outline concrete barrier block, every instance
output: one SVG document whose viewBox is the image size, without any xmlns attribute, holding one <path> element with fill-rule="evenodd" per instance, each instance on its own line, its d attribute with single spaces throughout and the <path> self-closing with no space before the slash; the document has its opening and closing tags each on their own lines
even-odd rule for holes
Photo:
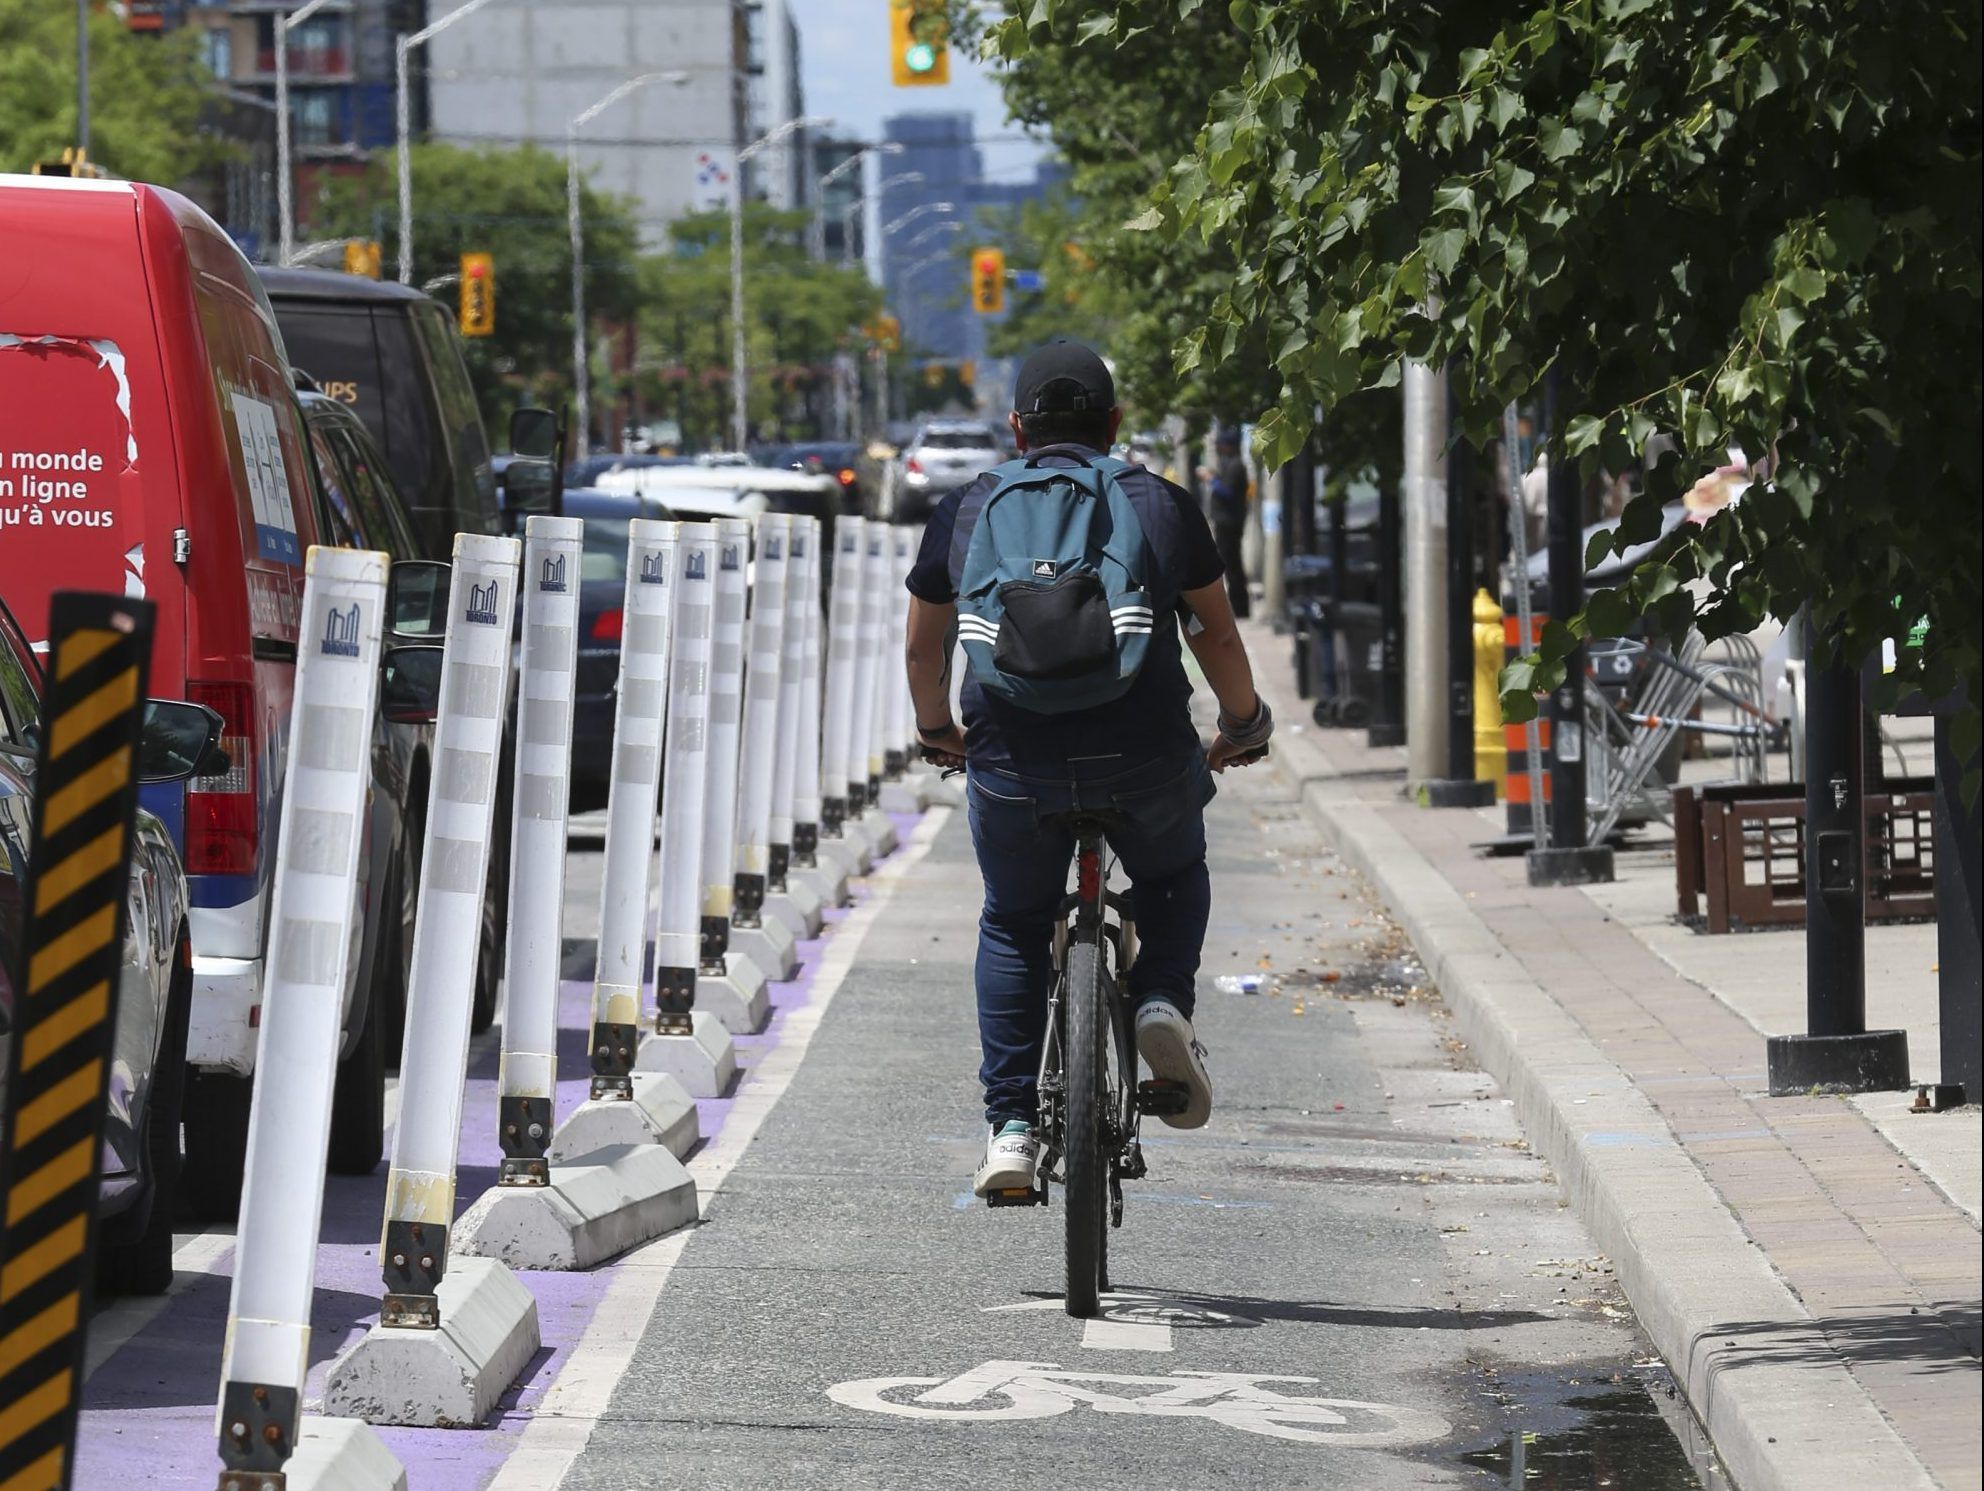
<svg viewBox="0 0 1984 1491">
<path fill-rule="evenodd" d="M 883 782 L 878 803 L 884 813 L 913 813 L 921 811 L 924 804 L 917 779 L 906 776 L 901 779 Z"/>
<path fill-rule="evenodd" d="M 331 1364 L 323 1403 L 328 1414 L 360 1418 L 372 1424 L 454 1428 L 480 1427 L 541 1346 L 537 1305 L 530 1293 L 506 1266 L 490 1258 L 454 1257 L 437 1292 L 441 1323 L 435 1330 L 375 1325 Z"/>
<path fill-rule="evenodd" d="M 808 880 L 797 877 L 788 871 L 786 891 L 769 893 L 765 899 L 762 915 L 766 920 L 777 919 L 796 940 L 818 937 L 823 924 L 823 904 L 821 894 Z"/>
<path fill-rule="evenodd" d="M 632 1074 L 632 1099 L 603 1098 L 586 1100 L 558 1126 L 546 1153 L 553 1166 L 610 1146 L 643 1144 L 658 1145 L 679 1158 L 687 1155 L 700 1139 L 699 1115 L 686 1084 L 660 1071 L 637 1071 Z"/>
<path fill-rule="evenodd" d="M 638 1087 L 643 1076 L 652 1072 L 678 1082 L 690 1098 L 715 1098 L 727 1096 L 738 1072 L 734 1040 L 714 1014 L 703 1010 L 692 1011 L 692 1032 L 688 1035 L 646 1035 L 637 1050 L 635 1080 Z M 679 1158 L 687 1151 L 669 1146 Z"/>
<path fill-rule="evenodd" d="M 769 1017 L 769 1002 L 766 976 L 754 961 L 736 951 L 725 954 L 726 971 L 723 975 L 699 974 L 696 988 L 695 1007 L 713 1014 L 732 1035 L 755 1033 L 765 1027 Z"/>
<path fill-rule="evenodd" d="M 843 822 L 841 838 L 833 839 L 822 838 L 818 844 L 817 857 L 822 866 L 831 864 L 850 878 L 866 873 L 873 862 L 874 854 L 870 837 L 859 818 Z"/>
<path fill-rule="evenodd" d="M 841 862 L 822 855 L 814 868 L 792 868 L 788 873 L 788 886 L 804 886 L 809 893 L 817 897 L 823 909 L 828 906 L 837 907 L 848 905 L 851 899 L 848 888 L 849 873 Z"/>
<path fill-rule="evenodd" d="M 554 1164 L 550 1185 L 538 1187 L 495 1186 L 486 1191 L 454 1225 L 456 1256 L 495 1258 L 512 1268 L 567 1271 L 588 1268 L 697 1220 L 697 1188 L 679 1159 L 660 1144 L 640 1143 L 610 1147 Z"/>
<path fill-rule="evenodd" d="M 785 981 L 796 977 L 800 968 L 795 935 L 783 922 L 775 917 L 761 916 L 758 927 L 731 926 L 729 933 L 731 954 L 745 956 L 763 972 L 768 980 Z"/>
<path fill-rule="evenodd" d="M 870 808 L 863 814 L 862 825 L 869 837 L 869 849 L 873 858 L 880 858 L 892 852 L 898 847 L 899 841 L 894 823 L 887 813 L 878 808 Z"/>
<path fill-rule="evenodd" d="M 306 1416 L 295 1449 L 283 1466 L 288 1491 L 407 1491 L 407 1473 L 369 1426 L 358 1419 Z M 224 1472 L 219 1483 L 223 1491 L 229 1491 L 229 1479 Z"/>
</svg>

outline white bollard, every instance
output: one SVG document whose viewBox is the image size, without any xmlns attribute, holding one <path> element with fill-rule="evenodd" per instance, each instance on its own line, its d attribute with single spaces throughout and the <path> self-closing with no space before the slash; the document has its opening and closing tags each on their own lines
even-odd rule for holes
<svg viewBox="0 0 1984 1491">
<path fill-rule="evenodd" d="M 821 784 L 824 647 L 825 620 L 822 592 L 830 553 L 825 529 L 810 519 L 809 552 L 802 560 L 806 573 L 794 771 L 793 804 L 794 821 L 790 875 L 818 896 L 824 906 L 848 904 L 848 867 L 845 862 L 821 851 L 823 812 Z"/>
<path fill-rule="evenodd" d="M 458 1426 L 480 1423 L 540 1346 L 536 1303 L 502 1266 L 479 1258 L 450 1268 L 449 1252 L 475 968 L 512 659 L 511 641 L 520 546 L 514 538 L 457 534 L 412 956 L 407 1023 L 400 1070 L 400 1108 L 388 1181 L 381 1255 L 386 1290 L 379 1324 L 333 1363 L 326 1388 L 326 1407 L 377 1422 Z"/>
<path fill-rule="evenodd" d="M 773 740 L 773 775 L 768 833 L 766 913 L 784 918 L 797 939 L 819 936 L 823 923 L 824 896 L 808 874 L 794 875 L 795 795 L 801 755 L 812 751 L 813 816 L 804 827 L 817 834 L 818 711 L 802 719 L 808 609 L 817 612 L 819 595 L 814 561 L 818 519 L 792 514 L 787 526 L 785 608 L 780 641 L 778 700 Z"/>
<path fill-rule="evenodd" d="M 737 1073 L 734 1044 L 721 1019 L 697 1006 L 703 840 L 716 539 L 712 523 L 681 524 L 675 573 L 677 589 L 668 701 L 654 936 L 655 1033 L 642 1040 L 636 1055 L 636 1072 L 670 1075 L 695 1097 L 723 1096 Z"/>
<path fill-rule="evenodd" d="M 698 1139 L 697 1110 L 679 1082 L 634 1071 L 655 801 L 667 680 L 676 523 L 635 520 L 630 525 L 590 1051 L 593 1069 L 592 1096 L 551 1135 L 556 1056 L 531 1056 L 527 1076 L 546 1093 L 535 1110 L 519 1105 L 503 1114 L 506 1151 L 520 1121 L 538 1124 L 531 1170 L 505 1159 L 504 1183 L 485 1193 L 456 1224 L 456 1252 L 534 1269 L 585 1267 L 696 1219 L 696 1189 L 677 1158 Z M 582 524 L 577 520 L 531 518 L 528 526 L 515 842 L 511 890 L 510 950 L 535 932 L 523 984 L 513 961 L 506 1005 L 503 1108 L 510 1109 L 511 1026 L 527 1023 L 536 1041 L 554 1042 L 571 730 L 572 668 L 576 653 L 577 582 Z M 569 524 L 556 540 L 541 525 Z"/>
<path fill-rule="evenodd" d="M 766 512 L 757 519 L 744 686 L 736 821 L 736 863 L 733 886 L 732 933 L 762 926 L 771 873 L 770 851 L 782 676 L 781 672 L 789 567 L 790 522 L 785 514 Z"/>
<path fill-rule="evenodd" d="M 850 802 L 859 801 L 862 811 L 860 828 L 872 854 L 878 856 L 895 849 L 897 840 L 893 823 L 879 806 L 884 760 L 885 672 L 902 672 L 900 662 L 884 668 L 888 634 L 887 615 L 894 568 L 893 531 L 885 524 L 873 523 L 865 528 L 857 647 L 856 744 L 851 763 L 855 779 L 849 783 Z"/>
<path fill-rule="evenodd" d="M 281 805 L 257 1059 L 217 1420 L 221 1459 L 227 1471 L 278 1474 L 293 1466 L 305 1432 L 302 1409 L 342 1003 L 351 952 L 362 822 L 371 786 L 371 754 L 386 599 L 387 555 L 312 546 L 308 555 L 289 738 L 294 743 Z M 319 1450 L 330 1444 L 352 1487 L 404 1487 L 404 1473 L 366 1425 L 315 1419 L 309 1427 Z"/>
<path fill-rule="evenodd" d="M 498 1091 L 498 1135 L 503 1154 L 498 1178 L 503 1185 L 544 1185 L 550 1180 L 545 1156 L 555 1122 L 558 1014 L 579 596 L 583 521 L 539 515 L 527 518 L 522 576 L 523 606 L 506 951 L 506 985 Z"/>
<path fill-rule="evenodd" d="M 763 1000 L 765 980 L 796 977 L 798 963 L 794 941 L 781 925 L 733 928 L 743 699 L 745 685 L 747 580 L 752 530 L 747 520 L 725 517 L 716 522 L 718 558 L 713 627 L 701 917 L 700 973 L 732 983 L 755 1002 Z"/>
<path fill-rule="evenodd" d="M 823 729 L 820 771 L 821 787 L 821 838 L 827 841 L 841 841 L 846 822 L 860 810 L 847 800 L 855 737 L 855 695 L 857 680 L 857 649 L 864 519 L 844 516 L 836 525 L 826 628 Z M 857 870 L 867 868 L 857 845 L 846 846 Z"/>
<path fill-rule="evenodd" d="M 904 660 L 909 596 L 905 585 L 915 559 L 918 537 L 917 530 L 905 524 L 892 527 L 893 557 L 890 586 L 885 608 L 887 635 L 884 658 L 886 701 L 883 711 L 884 777 L 881 805 L 888 812 L 916 812 L 922 809 L 921 770 L 912 770 L 919 762 L 915 741 L 914 719 Z"/>
</svg>

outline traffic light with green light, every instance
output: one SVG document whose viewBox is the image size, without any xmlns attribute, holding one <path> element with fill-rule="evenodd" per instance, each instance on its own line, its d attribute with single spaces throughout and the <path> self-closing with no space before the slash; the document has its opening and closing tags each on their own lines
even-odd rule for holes
<svg viewBox="0 0 1984 1491">
<path fill-rule="evenodd" d="M 889 0 L 891 10 L 893 83 L 897 86 L 918 86 L 941 85 L 949 82 L 949 15 L 943 0 Z"/>
</svg>

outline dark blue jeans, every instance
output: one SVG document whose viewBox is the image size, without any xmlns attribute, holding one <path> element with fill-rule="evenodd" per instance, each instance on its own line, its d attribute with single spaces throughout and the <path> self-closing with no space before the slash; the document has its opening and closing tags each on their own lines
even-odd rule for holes
<svg viewBox="0 0 1984 1491">
<path fill-rule="evenodd" d="M 1051 777 L 974 764 L 968 774 L 969 822 L 985 888 L 975 972 L 987 1121 L 1037 1120 L 1037 1081 L 1047 1018 L 1053 927 L 1068 884 L 1075 842 L 1065 822 L 1048 821 L 1053 814 L 1106 809 L 1116 817 L 1108 839 L 1134 889 L 1139 951 L 1128 980 L 1132 1005 L 1161 993 L 1189 1017 L 1210 907 L 1203 810 L 1215 791 L 1202 753 L 1195 750 L 1189 759 L 1166 758 L 1126 769 L 1120 756 L 1069 762 Z"/>
</svg>

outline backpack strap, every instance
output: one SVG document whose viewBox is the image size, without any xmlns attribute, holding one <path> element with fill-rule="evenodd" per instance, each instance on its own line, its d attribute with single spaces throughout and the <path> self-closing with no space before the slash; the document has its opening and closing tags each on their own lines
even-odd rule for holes
<svg viewBox="0 0 1984 1491">
<path fill-rule="evenodd" d="M 966 492 L 954 516 L 947 568 L 953 592 L 960 592 L 965 562 L 974 530 L 987 502 L 1007 482 L 1007 467 L 1019 463 L 1006 463 L 988 473 L 995 479 L 988 483 L 975 483 L 976 490 Z"/>
</svg>

